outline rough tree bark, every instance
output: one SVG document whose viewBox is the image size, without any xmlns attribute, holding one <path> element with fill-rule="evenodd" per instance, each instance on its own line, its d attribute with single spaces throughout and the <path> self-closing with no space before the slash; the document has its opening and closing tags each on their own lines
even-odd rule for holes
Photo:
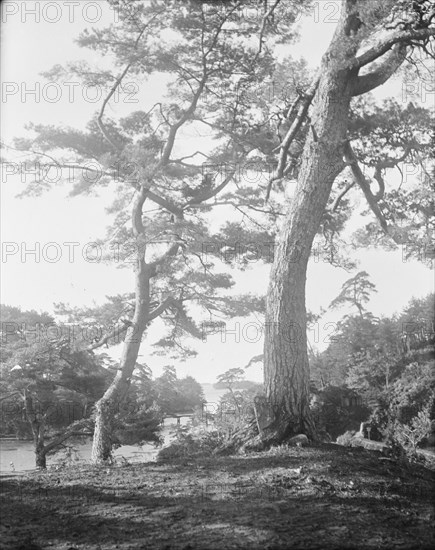
<svg viewBox="0 0 435 550">
<path fill-rule="evenodd" d="M 58 448 L 68 439 L 73 436 L 89 436 L 89 421 L 84 419 L 74 422 L 63 431 L 50 437 L 48 442 L 46 442 L 46 418 L 43 414 L 39 414 L 35 409 L 32 396 L 28 389 L 25 389 L 22 395 L 24 404 L 24 408 L 28 422 L 30 423 L 33 437 L 35 456 L 35 464 L 37 469 L 46 469 L 47 461 L 47 456 L 53 451 Z"/>
<path fill-rule="evenodd" d="M 142 337 L 146 327 L 149 303 L 150 270 L 142 263 L 136 274 L 136 305 L 132 325 L 128 327 L 124 342 L 124 347 L 117 372 L 112 382 L 101 399 L 97 402 L 96 407 L 95 425 L 91 458 L 93 463 L 103 463 L 111 458 L 113 442 L 112 438 L 114 431 L 113 423 L 114 418 L 126 396 L 137 359 Z"/>
<path fill-rule="evenodd" d="M 307 349 L 305 293 L 307 266 L 313 241 L 324 213 L 334 180 L 346 166 L 345 158 L 347 127 L 351 97 L 365 93 L 385 82 L 403 62 L 410 34 L 419 38 L 433 34 L 433 29 L 426 29 L 426 34 L 419 31 L 394 31 L 358 57 L 357 52 L 361 42 L 359 30 L 361 23 L 358 13 L 358 0 L 345 0 L 341 17 L 330 45 L 322 60 L 320 75 L 312 103 L 309 122 L 311 129 L 304 148 L 301 166 L 294 196 L 287 212 L 278 237 L 267 296 L 266 317 L 266 332 L 264 350 L 264 373 L 266 393 L 270 409 L 269 415 L 272 420 L 265 431 L 268 442 L 281 442 L 298 433 L 303 433 L 315 438 L 315 429 L 309 412 L 309 384 L 310 378 Z M 380 64 L 368 74 L 357 76 L 361 67 L 384 55 Z M 312 101 L 309 93 L 305 100 Z"/>
<path fill-rule="evenodd" d="M 33 436 L 36 468 L 41 469 L 46 469 L 46 454 L 47 454 L 44 443 L 45 429 L 45 422 L 43 418 L 38 418 L 37 412 L 35 410 L 33 404 L 33 400 L 30 394 L 27 390 L 24 390 L 24 403 L 26 415 L 31 427 Z"/>
</svg>

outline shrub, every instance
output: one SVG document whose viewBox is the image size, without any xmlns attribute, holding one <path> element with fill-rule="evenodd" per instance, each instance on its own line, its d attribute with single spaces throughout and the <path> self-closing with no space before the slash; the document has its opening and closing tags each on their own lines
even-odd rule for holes
<svg viewBox="0 0 435 550">
<path fill-rule="evenodd" d="M 416 447 L 431 436 L 433 422 L 435 414 L 435 382 L 432 369 L 433 363 L 419 365 L 414 363 L 407 366 L 400 379 L 396 380 L 393 385 L 384 392 L 379 402 L 381 406 L 371 414 L 370 424 L 382 434 L 384 439 L 393 447 L 400 448 L 410 455 L 415 455 Z"/>
<path fill-rule="evenodd" d="M 361 422 L 366 420 L 370 414 L 370 410 L 364 405 L 360 404 L 352 406 L 348 406 L 343 404 L 355 396 L 354 392 L 343 386 L 328 386 L 317 395 L 312 403 L 312 410 L 316 423 L 319 434 L 325 439 L 335 439 L 346 431 L 351 430 L 358 430 Z"/>
<path fill-rule="evenodd" d="M 163 460 L 185 458 L 194 458 L 211 456 L 214 450 L 224 443 L 224 436 L 217 430 L 208 430 L 203 427 L 180 426 L 176 430 L 175 438 L 170 444 L 159 451 L 158 456 L 158 460 Z"/>
<path fill-rule="evenodd" d="M 336 442 L 341 445 L 344 446 L 352 446 L 352 441 L 355 436 L 356 432 L 352 430 L 348 430 L 343 434 L 337 437 Z"/>
<path fill-rule="evenodd" d="M 418 444 L 426 438 L 428 437 L 431 432 L 432 423 L 430 417 L 430 412 L 431 404 L 428 404 L 415 416 L 407 423 L 405 424 L 396 419 L 392 419 L 388 427 L 388 431 L 387 435 L 391 442 L 397 444 L 404 449 L 410 454 L 415 454 Z"/>
<path fill-rule="evenodd" d="M 248 390 L 234 391 L 226 393 L 221 399 L 217 410 L 213 415 L 212 425 L 208 429 L 204 424 L 204 418 L 194 417 L 194 425 L 186 426 L 177 428 L 175 439 L 172 443 L 160 451 L 158 457 L 161 460 L 177 458 L 188 458 L 210 456 L 218 451 L 224 454 L 231 454 L 245 448 L 247 443 L 251 442 L 255 447 L 258 443 L 258 427 L 254 409 L 255 387 Z"/>
<path fill-rule="evenodd" d="M 58 450 L 55 454 L 58 463 L 58 467 L 65 468 L 70 467 L 80 462 L 80 457 L 77 449 L 72 445 L 65 445 L 62 449 Z"/>
</svg>

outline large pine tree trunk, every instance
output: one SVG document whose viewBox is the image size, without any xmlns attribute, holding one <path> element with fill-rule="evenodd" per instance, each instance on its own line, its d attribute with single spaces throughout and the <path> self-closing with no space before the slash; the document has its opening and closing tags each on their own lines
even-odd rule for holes
<svg viewBox="0 0 435 550">
<path fill-rule="evenodd" d="M 282 441 L 295 434 L 304 433 L 313 437 L 315 433 L 309 411 L 309 383 L 310 379 L 307 349 L 305 291 L 307 267 L 313 241 L 324 213 L 334 180 L 344 168 L 343 155 L 343 146 L 345 142 L 351 93 L 351 82 L 354 75 L 344 64 L 355 53 L 357 44 L 345 35 L 350 31 L 342 21 L 322 62 L 320 80 L 313 100 L 311 116 L 311 129 L 304 148 L 301 167 L 295 192 L 279 234 L 272 267 L 267 297 L 264 376 L 272 423 L 269 427 L 268 438 L 273 442 Z M 346 38 L 349 44 L 348 51 L 343 54 L 343 42 Z"/>
</svg>

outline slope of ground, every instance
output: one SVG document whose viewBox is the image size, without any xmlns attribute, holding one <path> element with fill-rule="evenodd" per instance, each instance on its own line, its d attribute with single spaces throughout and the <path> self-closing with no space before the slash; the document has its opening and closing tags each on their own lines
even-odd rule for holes
<svg viewBox="0 0 435 550">
<path fill-rule="evenodd" d="M 422 466 L 409 466 L 386 459 L 379 453 L 359 448 L 344 448 L 333 444 L 305 448 L 282 448 L 243 456 L 97 468 L 84 466 L 19 477 L 7 477 L 2 480 L 1 510 L 2 522 L 0 548 L 7 550 L 50 548 L 62 550 L 164 549 L 299 548 L 421 549 L 434 547 L 434 510 L 433 506 L 434 472 Z"/>
</svg>

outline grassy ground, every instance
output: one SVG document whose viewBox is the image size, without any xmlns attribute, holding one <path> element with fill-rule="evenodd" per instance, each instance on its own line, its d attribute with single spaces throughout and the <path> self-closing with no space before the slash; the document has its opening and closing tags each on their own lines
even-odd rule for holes
<svg viewBox="0 0 435 550">
<path fill-rule="evenodd" d="M 375 451 L 329 445 L 315 447 L 280 449 L 243 456 L 97 468 L 84 466 L 14 478 L 2 477 L 0 548 L 5 550 L 51 548 L 62 550 L 163 549 L 298 548 L 421 549 L 434 547 L 434 472 L 421 466 L 410 467 L 381 458 Z"/>
</svg>

